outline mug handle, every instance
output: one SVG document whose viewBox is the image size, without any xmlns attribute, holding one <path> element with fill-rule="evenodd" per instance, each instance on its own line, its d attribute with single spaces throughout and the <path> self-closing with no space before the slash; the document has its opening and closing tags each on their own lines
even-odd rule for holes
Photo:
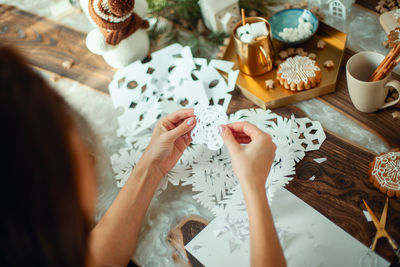
<svg viewBox="0 0 400 267">
<path fill-rule="evenodd" d="M 263 63 L 264 67 L 268 67 L 268 62 L 267 58 L 268 58 L 266 53 L 263 47 L 261 46 L 259 46 L 259 48 L 261 52 L 261 53 L 263 56 L 262 65 Z"/>
<path fill-rule="evenodd" d="M 400 98 L 400 82 L 396 80 L 393 80 L 385 84 L 385 87 L 389 86 L 397 90 L 398 94 L 399 95 L 397 99 L 387 103 L 378 109 L 383 109 L 396 104 L 399 102 Z"/>
</svg>

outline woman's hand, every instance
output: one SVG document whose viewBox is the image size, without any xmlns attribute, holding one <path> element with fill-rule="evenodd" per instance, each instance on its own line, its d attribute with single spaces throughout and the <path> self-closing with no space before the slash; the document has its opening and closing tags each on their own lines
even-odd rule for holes
<svg viewBox="0 0 400 267">
<path fill-rule="evenodd" d="M 159 121 L 156 125 L 150 142 L 143 155 L 133 170 L 128 180 L 109 209 L 96 226 L 92 232 L 90 240 L 94 257 L 100 265 L 126 266 L 134 252 L 142 223 L 148 207 L 161 178 L 174 166 L 184 151 L 191 141 L 190 132 L 195 125 L 195 121 L 193 109 L 187 109 L 185 110 L 180 110 L 167 116 Z"/>
<path fill-rule="evenodd" d="M 247 122 L 239 122 L 228 125 L 221 125 L 220 128 L 221 135 L 228 149 L 231 159 L 234 171 L 240 182 L 245 200 L 249 220 L 250 242 L 250 252 L 251 266 L 255 267 L 282 266 L 286 266 L 285 260 L 274 225 L 272 215 L 268 205 L 268 201 L 266 195 L 265 183 L 275 156 L 276 145 L 272 142 L 271 136 L 258 129 L 257 127 Z M 239 144 L 247 144 L 245 147 Z"/>
<path fill-rule="evenodd" d="M 146 161 L 148 167 L 155 171 L 155 175 L 160 179 L 168 173 L 175 165 L 185 150 L 192 140 L 189 132 L 194 128 L 196 122 L 193 109 L 182 109 L 171 114 L 161 119 L 155 126 L 151 140 L 140 161 Z"/>
<path fill-rule="evenodd" d="M 245 191 L 260 188 L 265 191 L 265 183 L 275 156 L 276 145 L 272 141 L 271 136 L 262 131 L 252 124 L 245 122 L 238 122 L 227 125 L 221 125 L 220 128 L 221 135 L 228 149 L 232 161 L 233 169 Z M 241 144 L 248 144 L 245 146 L 239 145 Z"/>
</svg>

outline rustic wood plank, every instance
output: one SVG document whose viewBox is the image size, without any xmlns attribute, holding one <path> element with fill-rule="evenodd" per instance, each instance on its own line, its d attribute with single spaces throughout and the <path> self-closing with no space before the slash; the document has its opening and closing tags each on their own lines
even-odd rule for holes
<svg viewBox="0 0 400 267">
<path fill-rule="evenodd" d="M 365 245 L 369 247 L 375 235 L 376 230 L 373 224 L 367 221 L 361 210 L 366 210 L 362 202 L 362 198 L 368 202 L 376 215 L 380 217 L 386 197 L 369 183 L 368 176 L 369 163 L 374 159 L 374 154 L 351 144 L 329 132 L 326 132 L 327 138 L 319 150 L 306 153 L 306 157 L 296 165 L 296 177 L 285 187 L 290 191 Z M 395 240 L 400 241 L 400 199 L 390 199 L 386 229 Z M 377 252 L 382 256 L 390 261 L 396 260 L 394 254 L 388 242 L 380 240 L 377 247 Z M 288 116 L 292 113 L 299 117 L 306 116 L 301 110 L 293 106 L 282 109 L 278 109 L 274 111 L 283 116 Z M 327 157 L 327 161 L 321 164 L 315 163 L 313 158 Z M 314 175 L 316 177 L 314 181 L 307 180 Z"/>
<path fill-rule="evenodd" d="M 346 71 L 345 67 L 348 60 L 354 53 L 352 50 L 346 49 L 338 79 L 336 89 L 334 93 L 319 97 L 319 99 L 328 104 L 354 121 L 365 127 L 379 136 L 392 147 L 400 147 L 400 120 L 394 120 L 391 114 L 396 110 L 396 107 L 392 107 L 372 113 L 364 113 L 357 110 L 352 103 L 347 88 Z M 399 80 L 400 76 L 393 73 L 393 78 Z"/>
<path fill-rule="evenodd" d="M 0 40 L 3 44 L 12 45 L 22 52 L 32 65 L 45 69 L 88 85 L 103 92 L 107 92 L 108 85 L 112 78 L 115 70 L 105 63 L 102 57 L 93 54 L 87 50 L 85 43 L 85 34 L 54 22 L 46 18 L 40 17 L 7 5 L 0 5 Z M 68 60 L 74 60 L 74 65 L 69 69 L 63 69 L 62 63 Z"/>
<path fill-rule="evenodd" d="M 356 0 L 356 2 L 355 3 L 378 14 L 375 8 L 376 7 L 378 2 L 380 1 L 378 0 Z"/>
<path fill-rule="evenodd" d="M 196 215 L 192 215 L 180 221 L 177 226 L 170 230 L 167 237 L 167 241 L 175 250 L 173 253 L 172 258 L 175 264 L 184 267 L 204 267 L 194 256 L 187 251 L 184 247 L 186 245 L 200 232 L 207 226 L 208 222 L 204 219 Z"/>
</svg>

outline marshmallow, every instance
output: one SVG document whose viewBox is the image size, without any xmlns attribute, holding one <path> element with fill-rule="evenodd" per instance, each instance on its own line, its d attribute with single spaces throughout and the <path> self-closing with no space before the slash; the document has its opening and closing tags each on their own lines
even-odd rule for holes
<svg viewBox="0 0 400 267">
<path fill-rule="evenodd" d="M 313 27 L 311 23 L 304 21 L 303 17 L 298 19 L 299 23 L 296 28 L 284 28 L 283 31 L 278 33 L 281 38 L 285 41 L 294 42 L 305 39 L 311 35 L 312 35 L 312 27 Z"/>
<path fill-rule="evenodd" d="M 256 22 L 258 23 L 246 24 L 237 28 L 236 33 L 239 37 L 240 40 L 244 43 L 251 43 L 256 37 L 268 35 L 268 31 L 265 22 Z"/>
<path fill-rule="evenodd" d="M 250 25 L 254 35 L 259 36 L 263 36 L 268 35 L 267 27 L 266 26 L 265 22 L 260 21 L 262 22 L 253 23 Z"/>
<path fill-rule="evenodd" d="M 251 34 L 243 34 L 240 38 L 240 40 L 244 43 L 250 43 L 254 40 L 255 36 Z"/>
<path fill-rule="evenodd" d="M 253 32 L 252 29 L 249 24 L 245 24 L 244 26 L 241 26 L 237 28 L 236 32 L 240 39 L 241 36 L 242 38 L 242 35 L 247 34 L 251 34 L 252 36 Z"/>
</svg>

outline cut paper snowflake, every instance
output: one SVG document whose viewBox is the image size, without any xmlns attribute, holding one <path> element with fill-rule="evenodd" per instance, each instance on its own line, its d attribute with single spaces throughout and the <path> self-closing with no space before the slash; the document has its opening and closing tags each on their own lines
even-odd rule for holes
<svg viewBox="0 0 400 267">
<path fill-rule="evenodd" d="M 280 116 L 274 113 L 270 110 L 254 109 L 243 109 L 245 110 L 240 110 L 230 115 L 229 119 L 229 123 L 231 123 L 239 121 L 248 121 L 256 125 L 265 125 L 268 121 L 272 121 L 276 120 Z"/>
<path fill-rule="evenodd" d="M 150 142 L 152 134 L 152 130 L 148 130 L 143 132 L 142 133 L 140 136 L 130 135 L 125 136 L 125 141 L 127 146 L 132 149 L 136 150 L 140 152 L 143 152 L 147 147 Z"/>
<path fill-rule="evenodd" d="M 213 130 L 205 131 L 208 138 L 220 137 L 217 129 L 218 125 L 240 121 L 248 121 L 259 126 L 263 130 L 271 135 L 277 147 L 275 156 L 266 185 L 267 194 L 270 202 L 277 188 L 284 187 L 292 178 L 295 173 L 295 164 L 304 157 L 306 151 L 319 148 L 325 137 L 322 128 L 317 122 L 313 122 L 305 118 L 284 118 L 268 110 L 255 109 L 241 110 L 231 115 L 228 121 L 222 106 L 204 106 L 195 108 L 195 113 L 200 119 L 196 127 L 204 128 L 214 126 Z M 173 185 L 191 185 L 195 199 L 205 207 L 209 209 L 217 216 L 227 211 L 231 222 L 247 220 L 247 213 L 241 189 L 233 190 L 239 184 L 232 169 L 229 155 L 226 148 L 210 147 L 192 143 L 184 152 L 179 162 L 175 167 L 161 182 L 157 190 L 158 194 L 165 190 L 169 182 Z M 126 136 L 126 142 L 128 146 L 112 157 L 113 168 L 116 175 L 118 186 L 123 186 L 132 169 L 151 139 L 151 130 L 147 129 L 139 135 L 133 135 Z M 195 128 L 192 133 L 196 143 L 205 143 L 196 140 L 199 130 Z M 300 144 L 311 142 L 315 140 L 312 146 Z M 224 118 L 220 121 L 219 114 Z M 214 152 L 208 148 L 215 148 Z M 228 207 L 230 202 L 235 203 Z"/>
<path fill-rule="evenodd" d="M 197 105 L 221 104 L 226 112 L 232 96 L 228 93 L 234 90 L 239 71 L 232 69 L 234 63 L 220 60 L 213 60 L 207 65 L 207 59 L 193 58 L 189 47 L 183 47 L 178 44 L 174 44 L 153 53 L 150 61 L 146 63 L 137 61 L 122 69 L 118 70 L 109 86 L 110 94 L 114 105 L 121 113 L 118 120 L 120 126 L 117 132 L 119 136 L 139 135 L 148 128 L 152 127 L 156 121 L 164 115 L 185 107 L 193 107 Z M 228 76 L 227 82 L 216 69 L 227 72 Z"/>
<path fill-rule="evenodd" d="M 203 160 L 204 156 L 203 155 L 209 151 L 206 147 L 202 145 L 198 145 L 191 143 L 186 149 L 180 159 L 179 163 L 186 166 L 190 166 L 190 167 L 196 164 L 199 160 Z"/>
<path fill-rule="evenodd" d="M 155 191 L 155 196 L 157 196 L 167 189 L 168 183 L 170 183 L 175 186 L 177 186 L 180 184 L 182 176 L 183 177 L 187 177 L 191 175 L 191 171 L 189 167 L 182 165 L 178 164 L 164 177 L 163 177 Z"/>
<path fill-rule="evenodd" d="M 139 160 L 142 154 L 142 152 L 134 149 L 124 148 L 123 148 L 118 151 L 118 153 L 111 156 L 111 162 L 113 170 L 116 175 L 115 178 L 117 181 L 117 186 L 119 187 L 123 187 L 128 179 L 130 174 L 135 166 L 136 164 Z"/>
<path fill-rule="evenodd" d="M 273 199 L 276 189 L 284 187 L 288 183 L 289 183 L 295 173 L 295 162 L 292 155 L 291 157 L 290 147 L 285 143 L 276 143 L 277 151 L 280 150 L 285 151 L 286 157 L 283 159 L 275 157 L 274 163 L 272 164 L 270 172 L 267 178 L 266 187 L 267 194 L 269 203 L 271 203 Z M 230 217 L 230 223 L 239 222 L 247 219 L 247 211 L 243 195 L 240 186 L 236 186 L 230 193 L 226 194 L 226 197 L 217 204 L 212 211 L 218 216 Z"/>
<path fill-rule="evenodd" d="M 295 173 L 295 164 L 304 157 L 306 151 L 315 150 L 319 148 L 326 137 L 321 126 L 318 122 L 314 122 L 306 118 L 302 118 L 298 119 L 293 116 L 290 118 L 284 118 L 269 111 L 257 109 L 258 110 L 241 110 L 230 116 L 229 122 L 241 121 L 245 120 L 257 125 L 263 130 L 271 135 L 277 147 L 274 161 L 267 179 L 266 188 L 269 203 L 271 203 L 276 190 L 285 186 L 292 178 Z M 208 203 L 208 207 L 215 205 L 212 211 L 218 217 L 224 218 L 224 224 L 221 228 L 216 230 L 220 236 L 229 231 L 231 237 L 229 243 L 232 252 L 240 247 L 239 243 L 246 239 L 240 235 L 248 230 L 248 220 L 246 207 L 243 195 L 240 186 L 238 185 L 224 196 L 220 201 Z M 202 197 L 210 197 L 207 193 L 203 191 Z M 312 146 L 307 144 L 312 142 Z M 204 204 L 205 199 L 201 199 Z M 237 230 L 242 229 L 242 231 Z"/>
<path fill-rule="evenodd" d="M 319 121 L 312 121 L 308 118 L 296 118 L 296 123 L 298 124 L 298 128 L 297 133 L 298 131 L 297 139 L 301 144 L 304 148 L 304 152 L 314 151 L 319 149 L 326 138 L 326 136 L 321 125 Z"/>
<path fill-rule="evenodd" d="M 238 184 L 238 182 L 231 168 L 230 168 L 222 162 L 218 160 L 212 160 L 210 157 L 210 160 L 203 160 L 202 162 L 198 162 L 192 166 L 192 174 L 190 177 L 182 178 L 182 185 L 192 185 L 192 191 L 197 193 L 192 197 L 205 207 L 211 210 L 223 199 L 226 197 L 230 190 Z"/>
<path fill-rule="evenodd" d="M 212 150 L 216 150 L 220 149 L 223 145 L 223 141 L 219 132 L 218 128 L 221 124 L 225 125 L 228 121 L 228 118 L 222 106 L 218 105 L 213 106 L 196 106 L 194 110 L 194 115 L 195 113 L 197 123 L 195 127 L 191 132 L 192 142 L 195 144 L 205 144 L 208 148 Z"/>
<path fill-rule="evenodd" d="M 191 185 L 194 199 L 218 216 L 224 216 L 226 224 L 220 228 L 218 235 L 230 234 L 229 248 L 231 252 L 239 248 L 248 235 L 248 226 L 247 211 L 242 192 L 233 171 L 229 155 L 218 132 L 218 125 L 240 121 L 248 121 L 256 125 L 262 130 L 270 134 L 277 147 L 274 160 L 265 186 L 269 202 L 273 199 L 276 190 L 286 185 L 292 178 L 295 173 L 295 164 L 305 156 L 305 152 L 318 149 L 326 137 L 320 124 L 305 118 L 284 118 L 268 110 L 255 109 L 241 110 L 227 117 L 226 112 L 237 77 L 239 71 L 232 71 L 233 64 L 229 62 L 213 60 L 208 64 L 206 59 L 193 58 L 189 49 L 175 44 L 152 54 L 152 60 L 146 63 L 136 62 L 117 72 L 109 88 L 115 108 L 122 111 L 118 119 L 119 125 L 118 134 L 125 137 L 126 145 L 111 157 L 112 166 L 115 173 L 118 187 L 122 187 L 151 139 L 151 129 L 158 119 L 183 107 L 194 107 L 197 123 L 191 134 L 193 142 L 184 152 L 178 163 L 162 180 L 157 188 L 156 195 L 167 189 L 168 182 L 175 186 L 183 185 Z M 225 81 L 217 70 L 228 72 L 228 81 Z"/>
</svg>

